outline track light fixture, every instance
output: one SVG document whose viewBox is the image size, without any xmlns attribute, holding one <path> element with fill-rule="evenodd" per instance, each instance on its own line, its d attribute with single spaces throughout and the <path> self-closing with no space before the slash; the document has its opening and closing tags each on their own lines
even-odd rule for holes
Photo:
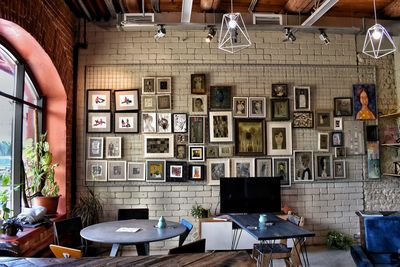
<svg viewBox="0 0 400 267">
<path fill-rule="evenodd" d="M 154 34 L 154 39 L 157 41 L 162 38 L 166 35 L 166 30 L 163 24 L 158 25 L 159 28 L 158 29 L 155 35 Z"/>
<path fill-rule="evenodd" d="M 296 38 L 294 34 L 291 29 L 292 28 L 285 27 L 284 30 L 285 35 L 285 39 L 283 40 L 284 42 L 289 41 L 293 42 L 296 41 Z"/>
<path fill-rule="evenodd" d="M 326 45 L 329 45 L 330 44 L 330 40 L 324 30 L 320 29 L 320 33 L 319 37 L 322 42 Z"/>
<path fill-rule="evenodd" d="M 216 34 L 216 30 L 214 26 L 209 26 L 209 28 L 207 36 L 205 39 L 205 42 L 210 43 Z"/>
</svg>

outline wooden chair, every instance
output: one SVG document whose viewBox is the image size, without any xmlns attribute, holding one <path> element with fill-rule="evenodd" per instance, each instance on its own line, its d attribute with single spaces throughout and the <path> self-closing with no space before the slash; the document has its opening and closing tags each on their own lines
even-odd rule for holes
<svg viewBox="0 0 400 267">
<path fill-rule="evenodd" d="M 195 253 L 205 253 L 206 239 L 201 239 L 196 241 L 168 250 L 170 251 L 168 253 L 169 255 L 174 254 Z"/>
<path fill-rule="evenodd" d="M 77 249 L 70 248 L 62 246 L 51 244 L 50 243 L 50 248 L 56 258 L 81 258 L 83 254 L 81 250 Z"/>
</svg>

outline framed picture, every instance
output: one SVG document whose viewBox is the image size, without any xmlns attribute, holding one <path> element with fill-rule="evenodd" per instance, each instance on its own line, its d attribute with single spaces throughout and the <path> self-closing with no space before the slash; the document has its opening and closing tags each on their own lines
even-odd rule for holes
<svg viewBox="0 0 400 267">
<path fill-rule="evenodd" d="M 177 158 L 175 159 L 179 159 L 182 160 L 187 159 L 187 149 L 185 144 L 177 144 L 175 149 L 176 153 L 175 157 Z"/>
<path fill-rule="evenodd" d="M 345 160 L 334 160 L 333 163 L 334 176 L 335 180 L 337 178 L 341 179 L 342 178 L 346 178 L 346 164 Z"/>
<path fill-rule="evenodd" d="M 367 161 L 368 175 L 368 179 L 379 179 L 381 175 L 380 168 L 379 144 L 379 142 L 368 142 L 367 145 Z M 394 162 L 394 173 L 400 175 L 399 162 Z"/>
<path fill-rule="evenodd" d="M 287 97 L 288 95 L 288 85 L 286 84 L 272 84 L 271 96 L 274 97 Z"/>
<path fill-rule="evenodd" d="M 231 160 L 227 159 L 217 158 L 219 159 L 208 159 L 207 162 L 207 184 L 210 185 L 219 185 L 220 183 L 220 178 L 226 177 L 230 177 L 230 161 Z"/>
<path fill-rule="evenodd" d="M 137 89 L 133 89 L 131 90 L 119 90 L 114 92 L 115 96 L 115 111 L 130 111 L 139 110 L 139 94 Z"/>
<path fill-rule="evenodd" d="M 142 95 L 141 98 L 141 110 L 144 111 L 156 111 L 157 107 L 157 96 L 155 95 Z"/>
<path fill-rule="evenodd" d="M 188 149 L 189 161 L 195 162 L 196 161 L 201 162 L 205 160 L 205 153 L 204 155 L 205 150 L 204 146 L 193 146 L 189 145 Z"/>
<path fill-rule="evenodd" d="M 219 146 L 217 145 L 208 145 L 206 151 L 206 157 L 209 158 L 218 158 L 218 156 Z"/>
<path fill-rule="evenodd" d="M 121 158 L 122 156 L 122 138 L 120 137 L 106 137 L 106 158 L 110 159 L 114 159 Z"/>
<path fill-rule="evenodd" d="M 273 176 L 272 165 L 272 159 L 270 158 L 257 158 L 255 159 L 256 169 L 256 174 L 255 172 L 256 177 L 271 177 Z"/>
<path fill-rule="evenodd" d="M 126 161 L 108 161 L 108 181 L 126 181 Z"/>
<path fill-rule="evenodd" d="M 265 118 L 266 116 L 266 98 L 264 97 L 249 97 L 249 117 L 252 118 Z"/>
<path fill-rule="evenodd" d="M 232 112 L 230 111 L 222 111 L 220 112 L 209 112 L 209 123 L 210 135 L 209 133 L 210 142 L 232 142 L 233 140 L 232 127 Z"/>
<path fill-rule="evenodd" d="M 157 132 L 162 133 L 171 133 L 172 131 L 172 114 L 170 113 L 157 113 Z"/>
<path fill-rule="evenodd" d="M 138 133 L 139 131 L 139 123 L 138 112 L 119 112 L 114 114 L 115 117 L 114 130 L 115 133 Z"/>
<path fill-rule="evenodd" d="M 274 157 L 273 159 L 272 157 L 273 163 L 273 175 L 276 177 L 280 177 L 281 187 L 289 187 L 291 184 L 291 159 L 288 157 Z"/>
<path fill-rule="evenodd" d="M 364 122 L 362 121 L 356 121 L 352 120 L 350 121 L 343 121 L 343 131 L 345 136 L 346 136 L 344 144 L 345 144 L 346 150 L 347 155 L 361 155 L 365 154 L 364 137 Z"/>
<path fill-rule="evenodd" d="M 189 108 L 190 112 L 189 113 L 193 115 L 207 115 L 207 95 L 190 95 L 189 98 Z"/>
<path fill-rule="evenodd" d="M 350 97 L 336 97 L 338 98 L 334 98 L 334 116 L 352 116 L 353 114 L 353 99 Z"/>
<path fill-rule="evenodd" d="M 186 113 L 173 113 L 173 132 L 176 133 L 186 133 L 188 130 L 188 125 L 187 120 L 188 118 Z"/>
<path fill-rule="evenodd" d="M 142 115 L 142 132 L 145 133 L 155 133 L 157 128 L 157 118 L 156 113 L 147 113 L 143 112 Z"/>
<path fill-rule="evenodd" d="M 88 112 L 87 115 L 87 132 L 90 133 L 110 133 L 111 131 L 111 112 Z"/>
<path fill-rule="evenodd" d="M 241 155 L 245 156 L 254 155 L 265 155 L 265 123 L 263 119 L 235 119 L 235 141 L 236 155 Z"/>
<path fill-rule="evenodd" d="M 335 147 L 335 158 L 342 158 L 346 157 L 346 147 Z"/>
<path fill-rule="evenodd" d="M 313 172 L 314 172 L 313 163 L 313 159 L 314 159 L 312 150 L 295 150 L 294 153 L 294 180 L 295 182 L 306 181 L 314 181 L 314 177 Z"/>
<path fill-rule="evenodd" d="M 232 169 L 231 173 L 232 173 L 231 177 L 254 177 L 255 167 L 254 169 L 255 162 L 254 158 L 234 158 L 230 161 L 232 161 Z"/>
<path fill-rule="evenodd" d="M 248 117 L 248 97 L 233 97 L 233 117 Z"/>
<path fill-rule="evenodd" d="M 148 94 L 155 94 L 156 92 L 156 86 L 155 82 L 156 78 L 154 77 L 143 77 L 142 80 L 142 93 L 143 95 Z"/>
<path fill-rule="evenodd" d="M 366 128 L 366 141 L 369 142 L 374 142 L 379 141 L 378 129 L 378 125 L 367 125 Z M 397 131 L 395 135 L 396 136 L 392 136 L 397 138 Z M 387 130 L 384 127 L 382 128 L 385 130 Z M 394 142 L 391 144 L 396 143 L 394 139 Z M 385 134 L 385 131 L 384 132 Z"/>
<path fill-rule="evenodd" d="M 293 112 L 293 128 L 313 128 L 314 126 L 313 112 L 304 111 L 302 112 Z"/>
<path fill-rule="evenodd" d="M 187 144 L 188 142 L 188 135 L 186 134 L 175 134 L 175 143 L 178 144 Z"/>
<path fill-rule="evenodd" d="M 165 160 L 147 160 L 146 163 L 146 181 L 149 182 L 165 182 L 166 180 L 165 167 Z"/>
<path fill-rule="evenodd" d="M 166 181 L 169 182 L 185 182 L 187 179 L 187 163 L 182 161 L 167 161 L 166 164 Z"/>
<path fill-rule="evenodd" d="M 232 105 L 231 107 L 232 101 L 231 93 L 232 87 L 230 86 L 210 86 L 210 109 L 228 109 L 228 110 L 232 109 Z"/>
<path fill-rule="evenodd" d="M 205 117 L 197 116 L 189 116 L 189 143 L 200 143 L 200 144 L 205 142 Z"/>
<path fill-rule="evenodd" d="M 204 74 L 191 74 L 191 93 L 194 94 L 206 94 L 206 75 Z"/>
<path fill-rule="evenodd" d="M 317 179 L 332 179 L 333 177 L 332 164 L 332 155 L 330 154 L 318 154 L 316 155 L 315 156 L 315 161 L 316 171 L 315 175 Z"/>
<path fill-rule="evenodd" d="M 107 161 L 105 160 L 87 160 L 86 163 L 86 181 L 106 182 L 107 180 Z"/>
<path fill-rule="evenodd" d="M 223 158 L 224 157 L 232 157 L 234 153 L 234 147 L 233 145 L 225 144 L 220 144 L 218 145 L 219 149 L 219 152 L 218 150 L 219 157 Z"/>
<path fill-rule="evenodd" d="M 89 111 L 93 111 L 97 110 L 100 111 L 104 111 L 111 110 L 111 104 L 110 106 L 111 100 L 111 90 L 87 90 L 87 110 Z"/>
<path fill-rule="evenodd" d="M 271 120 L 276 121 L 289 120 L 290 116 L 289 103 L 289 99 L 287 98 L 277 98 L 275 99 L 271 99 Z"/>
<path fill-rule="evenodd" d="M 331 146 L 334 147 L 339 147 L 344 145 L 344 141 L 343 132 L 332 132 L 332 136 L 331 140 L 332 140 Z"/>
<path fill-rule="evenodd" d="M 103 157 L 103 147 L 104 138 L 102 137 L 88 137 L 87 146 L 88 144 L 87 158 L 90 159 L 102 159 Z"/>
<path fill-rule="evenodd" d="M 145 163 L 143 162 L 128 162 L 127 173 L 127 180 L 141 181 L 145 181 L 146 178 L 145 173 Z"/>
<path fill-rule="evenodd" d="M 294 86 L 294 111 L 310 111 L 311 107 L 310 96 L 310 87 L 300 86 Z"/>
<path fill-rule="evenodd" d="M 328 130 L 332 129 L 332 112 L 327 110 L 317 110 L 316 112 L 315 110 L 316 124 L 316 128 L 320 130 Z"/>
<path fill-rule="evenodd" d="M 354 84 L 353 88 L 354 110 L 355 120 L 374 120 L 377 118 L 376 95 L 375 88 L 375 84 Z"/>
<path fill-rule="evenodd" d="M 204 180 L 205 178 L 205 165 L 201 165 L 191 164 L 189 166 L 189 179 L 192 180 Z"/>
<path fill-rule="evenodd" d="M 329 133 L 319 132 L 318 133 L 318 144 L 317 142 L 318 147 L 317 150 L 320 151 L 324 151 L 328 152 L 329 150 Z"/>
<path fill-rule="evenodd" d="M 267 122 L 267 135 L 268 139 L 267 143 L 268 155 L 292 155 L 292 131 L 291 122 Z"/>
<path fill-rule="evenodd" d="M 166 94 L 166 93 L 170 94 L 171 92 L 171 77 L 157 77 L 157 94 Z"/>
<path fill-rule="evenodd" d="M 343 130 L 343 124 L 342 117 L 334 117 L 333 120 L 333 128 L 335 131 L 339 131 Z"/>
<path fill-rule="evenodd" d="M 174 146 L 173 144 L 174 138 L 173 134 L 155 134 L 151 135 L 144 135 L 144 157 L 147 158 L 172 158 L 174 155 Z"/>
<path fill-rule="evenodd" d="M 157 110 L 170 110 L 172 109 L 171 96 L 170 94 L 165 94 L 167 95 L 157 95 Z"/>
</svg>

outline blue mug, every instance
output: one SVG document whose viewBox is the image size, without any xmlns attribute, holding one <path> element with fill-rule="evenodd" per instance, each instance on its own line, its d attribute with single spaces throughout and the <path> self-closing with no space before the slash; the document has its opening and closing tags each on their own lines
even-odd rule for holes
<svg viewBox="0 0 400 267">
<path fill-rule="evenodd" d="M 267 215 L 265 214 L 260 214 L 259 219 L 259 223 L 264 224 L 267 222 Z"/>
</svg>

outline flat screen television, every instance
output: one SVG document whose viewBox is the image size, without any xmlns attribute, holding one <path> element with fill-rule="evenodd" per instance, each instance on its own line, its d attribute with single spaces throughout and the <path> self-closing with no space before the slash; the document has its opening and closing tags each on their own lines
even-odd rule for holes
<svg viewBox="0 0 400 267">
<path fill-rule="evenodd" d="M 239 178 L 232 177 L 230 178 L 220 178 L 220 211 L 222 214 L 233 213 L 255 213 L 276 212 L 280 212 L 281 208 L 281 198 L 280 177 L 261 177 Z"/>
</svg>

